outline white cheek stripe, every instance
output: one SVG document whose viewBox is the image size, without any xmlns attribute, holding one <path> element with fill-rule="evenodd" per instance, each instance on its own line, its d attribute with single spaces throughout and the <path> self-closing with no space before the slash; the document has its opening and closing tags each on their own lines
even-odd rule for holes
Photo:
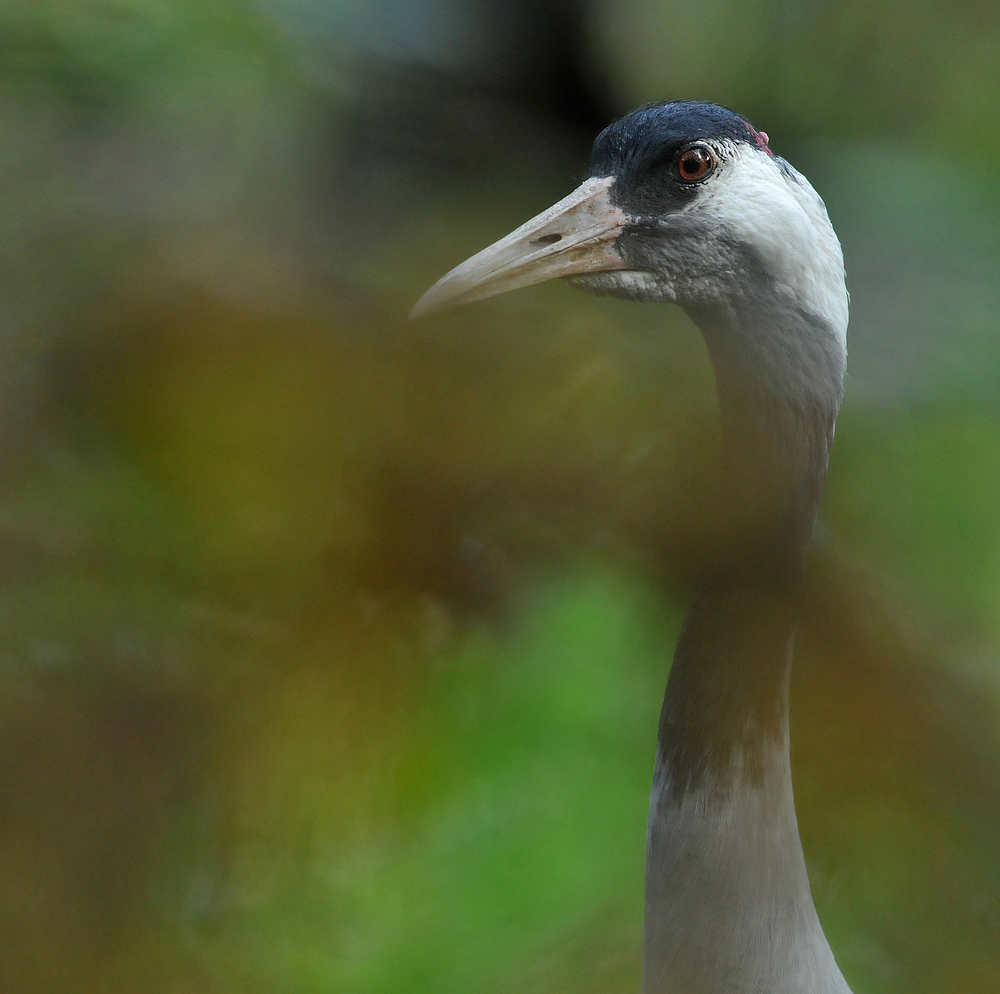
<svg viewBox="0 0 1000 994">
<path fill-rule="evenodd" d="M 841 246 L 830 222 L 825 205 L 808 181 L 791 167 L 750 146 L 727 142 L 720 149 L 720 168 L 688 210 L 701 215 L 708 222 L 735 233 L 737 237 L 753 245 L 774 281 L 789 287 L 806 308 L 823 317 L 830 324 L 846 353 L 848 314 L 848 298 L 844 282 L 844 264 Z"/>
</svg>

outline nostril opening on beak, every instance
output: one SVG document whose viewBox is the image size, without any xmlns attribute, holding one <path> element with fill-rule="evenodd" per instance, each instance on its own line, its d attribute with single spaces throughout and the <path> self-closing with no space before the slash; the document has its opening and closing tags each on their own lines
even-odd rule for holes
<svg viewBox="0 0 1000 994">
<path fill-rule="evenodd" d="M 562 235 L 557 233 L 547 234 L 531 240 L 531 244 L 536 245 L 548 245 L 559 241 L 562 239 Z"/>
</svg>

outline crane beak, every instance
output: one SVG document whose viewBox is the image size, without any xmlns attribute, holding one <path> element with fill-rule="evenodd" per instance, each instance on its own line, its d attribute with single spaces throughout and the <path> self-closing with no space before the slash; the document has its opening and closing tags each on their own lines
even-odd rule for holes
<svg viewBox="0 0 1000 994">
<path fill-rule="evenodd" d="M 618 254 L 615 244 L 627 220 L 624 212 L 611 204 L 609 193 L 614 177 L 589 178 L 569 195 L 511 233 L 473 256 L 446 274 L 421 297 L 410 312 L 410 318 L 484 299 L 555 278 L 630 268 Z"/>
</svg>

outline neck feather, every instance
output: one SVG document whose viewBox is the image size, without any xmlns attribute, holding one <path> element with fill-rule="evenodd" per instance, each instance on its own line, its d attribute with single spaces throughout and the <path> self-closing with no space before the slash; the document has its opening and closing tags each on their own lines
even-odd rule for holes
<svg viewBox="0 0 1000 994">
<path fill-rule="evenodd" d="M 730 306 L 689 310 L 703 329 L 716 372 L 734 500 L 751 505 L 750 525 L 729 556 L 712 564 L 682 628 L 661 716 L 647 843 L 644 994 L 738 994 L 761 990 L 773 994 L 849 994 L 815 913 L 795 818 L 789 757 L 788 691 L 797 596 L 807 546 L 823 484 L 842 387 L 845 359 L 842 346 L 820 320 L 779 303 L 765 312 Z"/>
<path fill-rule="evenodd" d="M 717 574 L 729 573 L 755 583 L 763 578 L 790 579 L 800 574 L 824 482 L 841 397 L 847 357 L 841 336 L 822 319 L 789 303 L 783 294 L 774 293 L 767 301 L 721 302 L 688 309 L 703 332 L 715 370 L 727 459 L 726 484 L 731 505 L 745 510 L 745 533 L 730 545 L 729 561 L 720 568 L 710 567 Z"/>
<path fill-rule="evenodd" d="M 703 330 L 716 371 L 733 504 L 752 509 L 729 555 L 706 566 L 703 589 L 687 617 L 676 653 L 660 724 L 661 755 L 668 768 L 670 789 L 675 795 L 700 784 L 706 774 L 723 789 L 739 763 L 742 778 L 759 783 L 763 751 L 774 742 L 787 742 L 787 690 L 797 592 L 824 479 L 842 388 L 845 358 L 837 337 L 806 313 L 784 306 L 779 296 L 766 311 L 727 304 L 694 313 Z"/>
<path fill-rule="evenodd" d="M 774 745 L 787 747 L 788 723 L 788 685 L 794 624 L 793 585 L 748 586 L 725 583 L 704 589 L 688 612 L 676 651 L 660 720 L 658 768 L 662 788 L 676 801 L 692 791 L 706 789 L 722 793 L 736 785 L 760 785 L 765 777 L 767 760 Z"/>
<path fill-rule="evenodd" d="M 643 994 L 742 994 L 757 990 L 769 994 L 850 994 L 828 945 L 813 904 L 794 811 L 788 737 L 788 687 L 794 626 L 793 587 L 720 585 L 703 590 L 686 619 L 670 677 L 661 720 L 647 835 Z"/>
</svg>

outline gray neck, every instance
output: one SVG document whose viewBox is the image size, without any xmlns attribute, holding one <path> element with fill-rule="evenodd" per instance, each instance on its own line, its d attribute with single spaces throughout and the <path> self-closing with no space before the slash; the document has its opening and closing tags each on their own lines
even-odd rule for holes
<svg viewBox="0 0 1000 994">
<path fill-rule="evenodd" d="M 795 817 L 789 757 L 788 690 L 797 595 L 805 550 L 823 482 L 843 376 L 843 361 L 804 316 L 787 315 L 763 328 L 736 310 L 689 309 L 704 331 L 715 368 L 736 500 L 747 494 L 757 505 L 752 526 L 729 558 L 713 563 L 687 617 L 675 655 L 661 717 L 647 840 L 643 991 L 654 994 L 850 994 L 827 943 L 813 905 Z"/>
<path fill-rule="evenodd" d="M 733 505 L 742 509 L 746 523 L 744 534 L 736 539 L 728 535 L 731 570 L 758 582 L 765 575 L 788 578 L 800 574 L 825 478 L 836 418 L 842 396 L 846 362 L 844 344 L 822 318 L 802 310 L 777 292 L 763 300 L 705 304 L 686 307 L 703 332 L 715 371 L 728 463 L 726 475 Z M 713 563 L 708 567 L 715 578 L 726 571 L 725 564 Z"/>
<path fill-rule="evenodd" d="M 723 587 L 703 592 L 688 615 L 673 664 L 661 721 L 647 835 L 643 992 L 655 994 L 850 994 L 824 936 L 812 900 L 794 812 L 788 738 L 788 686 L 795 619 L 787 588 Z"/>
</svg>

